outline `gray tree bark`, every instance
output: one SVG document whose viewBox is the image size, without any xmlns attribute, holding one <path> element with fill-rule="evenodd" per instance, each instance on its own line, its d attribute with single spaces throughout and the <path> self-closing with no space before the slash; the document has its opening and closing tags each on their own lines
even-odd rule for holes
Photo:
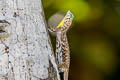
<svg viewBox="0 0 120 80">
<path fill-rule="evenodd" d="M 46 27 L 45 21 L 44 19 L 44 15 L 42 7 L 41 0 L 0 0 L 0 28 L 5 27 L 5 29 L 0 29 L 0 80 L 60 80 L 59 77 L 57 66 L 54 58 L 53 52 L 48 34 Z"/>
</svg>

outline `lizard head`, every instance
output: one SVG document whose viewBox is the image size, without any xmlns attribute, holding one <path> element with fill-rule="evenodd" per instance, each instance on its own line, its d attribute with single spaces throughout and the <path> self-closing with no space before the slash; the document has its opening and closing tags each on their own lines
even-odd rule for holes
<svg viewBox="0 0 120 80">
<path fill-rule="evenodd" d="M 71 12 L 70 10 L 69 10 L 66 15 L 69 15 L 70 19 L 73 20 L 74 16 Z"/>
<path fill-rule="evenodd" d="M 71 25 L 72 23 L 72 19 L 73 21 L 74 15 L 69 11 L 68 11 L 65 16 L 57 27 L 57 28 L 61 28 L 62 31 L 67 31 Z"/>
</svg>

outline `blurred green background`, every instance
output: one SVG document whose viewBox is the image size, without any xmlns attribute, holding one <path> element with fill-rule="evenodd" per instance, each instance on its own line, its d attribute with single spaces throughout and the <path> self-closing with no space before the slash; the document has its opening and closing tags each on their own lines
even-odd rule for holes
<svg viewBox="0 0 120 80">
<path fill-rule="evenodd" d="M 50 25 L 56 27 L 67 11 L 69 10 L 73 13 L 75 17 L 72 25 L 67 34 L 70 48 L 71 56 L 71 62 L 69 80 L 120 80 L 120 0 L 42 0 L 46 19 L 49 24 Z M 51 36 L 53 45 L 55 50 L 55 45 L 56 43 L 54 34 L 51 34 L 54 36 Z"/>
</svg>

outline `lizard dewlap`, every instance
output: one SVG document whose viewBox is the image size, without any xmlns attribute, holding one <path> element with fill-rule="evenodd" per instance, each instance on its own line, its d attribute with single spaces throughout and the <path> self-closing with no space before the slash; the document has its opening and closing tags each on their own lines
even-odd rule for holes
<svg viewBox="0 0 120 80">
<path fill-rule="evenodd" d="M 73 20 L 74 16 L 69 9 L 67 13 L 66 14 L 66 15 L 62 20 L 57 27 L 58 28 L 64 25 L 64 23 L 66 16 L 69 16 L 70 19 Z"/>
</svg>

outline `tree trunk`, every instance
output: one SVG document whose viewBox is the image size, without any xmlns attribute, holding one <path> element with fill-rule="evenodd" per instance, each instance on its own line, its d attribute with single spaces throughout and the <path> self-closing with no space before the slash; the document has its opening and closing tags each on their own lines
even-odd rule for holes
<svg viewBox="0 0 120 80">
<path fill-rule="evenodd" d="M 42 7 L 41 0 L 0 0 L 0 80 L 60 80 L 59 77 L 57 66 L 54 58 L 53 52 L 48 34 L 45 23 L 43 11 Z M 5 28 L 5 29 L 3 28 L 4 26 Z"/>
</svg>

